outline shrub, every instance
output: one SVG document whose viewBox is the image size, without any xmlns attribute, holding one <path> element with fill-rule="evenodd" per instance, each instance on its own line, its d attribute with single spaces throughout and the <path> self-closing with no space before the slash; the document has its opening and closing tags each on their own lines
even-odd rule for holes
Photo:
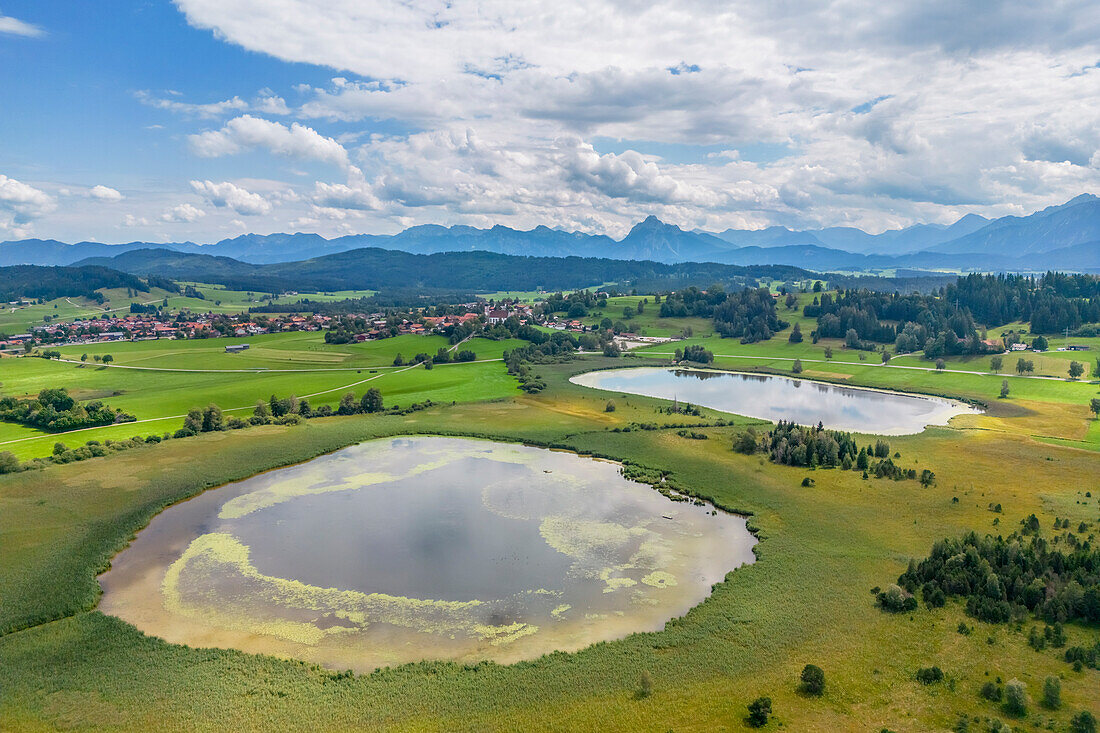
<svg viewBox="0 0 1100 733">
<path fill-rule="evenodd" d="M 1070 729 L 1071 733 L 1097 733 L 1097 721 L 1094 715 L 1088 711 L 1081 711 L 1070 720 Z"/>
<path fill-rule="evenodd" d="M 933 666 L 928 668 L 920 668 L 916 673 L 916 679 L 920 684 L 928 685 L 940 682 L 944 679 L 944 675 L 941 669 L 937 666 Z"/>
<path fill-rule="evenodd" d="M 1016 679 L 1012 679 L 1005 685 L 1004 694 L 1004 706 L 1006 711 L 1012 715 L 1021 716 L 1026 715 L 1028 696 L 1027 698 L 1026 684 Z"/>
<path fill-rule="evenodd" d="M 616 405 L 613 400 L 610 400 L 606 403 L 604 411 L 609 413 L 616 411 Z"/>
<path fill-rule="evenodd" d="M 2 451 L 0 454 L 0 474 L 4 474 L 18 472 L 20 469 L 20 460 L 10 451 Z"/>
<path fill-rule="evenodd" d="M 1051 676 L 1045 677 L 1043 688 L 1043 704 L 1050 709 L 1055 710 L 1061 707 L 1061 682 L 1057 677 Z"/>
<path fill-rule="evenodd" d="M 879 592 L 876 599 L 879 606 L 884 610 L 893 613 L 909 612 L 917 609 L 917 601 L 913 595 L 898 585 L 891 585 L 885 591 Z"/>
<path fill-rule="evenodd" d="M 807 664 L 802 671 L 800 675 L 800 690 L 808 695 L 819 696 L 823 694 L 825 689 L 825 675 L 823 670 L 819 667 L 813 664 Z"/>
<path fill-rule="evenodd" d="M 749 714 L 747 721 L 751 727 L 761 727 L 766 725 L 772 712 L 772 705 L 770 697 L 759 697 L 752 702 L 747 706 Z"/>
<path fill-rule="evenodd" d="M 361 399 L 360 406 L 361 410 L 366 413 L 376 413 L 382 411 L 384 407 L 384 402 L 381 392 L 376 388 L 370 388 L 364 394 Z"/>
<path fill-rule="evenodd" d="M 1003 690 L 1001 686 L 992 681 L 987 681 L 982 686 L 979 693 L 981 697 L 991 702 L 1000 702 L 1003 698 Z"/>
<path fill-rule="evenodd" d="M 797 374 L 801 373 L 803 371 L 803 367 L 802 363 L 800 359 L 796 359 L 792 366 L 792 373 Z"/>
<path fill-rule="evenodd" d="M 652 677 L 648 671 L 644 670 L 640 673 L 639 686 L 635 696 L 639 699 L 647 698 L 652 695 L 653 687 Z"/>
</svg>

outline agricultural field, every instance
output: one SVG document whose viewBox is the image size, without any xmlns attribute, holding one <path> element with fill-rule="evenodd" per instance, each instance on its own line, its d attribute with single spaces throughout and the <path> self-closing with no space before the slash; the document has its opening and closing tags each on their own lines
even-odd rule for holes
<svg viewBox="0 0 1100 733">
<path fill-rule="evenodd" d="M 164 340 L 100 344 L 62 349 L 63 360 L 4 358 L 0 393 L 23 397 L 62 383 L 80 400 L 100 399 L 137 417 L 137 422 L 87 429 L 66 437 L 19 425 L 0 422 L 0 450 L 10 450 L 22 459 L 51 454 L 55 442 L 118 439 L 175 431 L 189 408 L 217 404 L 229 414 L 248 416 L 258 400 L 291 395 L 309 399 L 312 406 L 335 405 L 345 393 L 379 387 L 390 405 L 425 401 L 467 401 L 509 396 L 517 391 L 500 358 L 503 351 L 524 343 L 514 340 L 470 339 L 459 348 L 475 351 L 478 362 L 441 364 L 431 370 L 392 365 L 399 352 L 409 362 L 420 352 L 434 356 L 439 348 L 450 348 L 446 339 L 439 336 L 402 336 L 359 344 L 327 345 L 318 331 L 262 335 L 249 339 Z M 224 352 L 227 343 L 250 343 L 250 350 L 233 354 Z M 94 362 L 94 355 L 112 354 L 114 362 L 109 366 Z M 79 362 L 84 353 L 90 354 L 87 363 Z"/>
</svg>

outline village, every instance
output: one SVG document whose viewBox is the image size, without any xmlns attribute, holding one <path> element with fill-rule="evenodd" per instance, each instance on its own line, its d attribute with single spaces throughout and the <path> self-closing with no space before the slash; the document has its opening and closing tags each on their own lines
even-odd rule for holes
<svg viewBox="0 0 1100 733">
<path fill-rule="evenodd" d="M 185 310 L 174 313 L 164 310 L 49 323 L 32 327 L 28 332 L 0 338 L 0 350 L 13 351 L 39 345 L 71 345 L 113 342 L 179 339 L 235 338 L 294 331 L 324 331 L 337 322 L 367 324 L 352 334 L 350 340 L 361 342 L 397 335 L 420 335 L 444 332 L 456 326 L 476 322 L 479 326 L 492 327 L 510 318 L 559 330 L 582 332 L 590 329 L 581 320 L 542 315 L 538 306 L 505 300 L 501 301 L 478 301 L 451 307 L 455 314 L 427 315 L 435 309 L 425 308 L 395 312 L 352 313 L 336 315 L 301 313 L 272 314 L 262 313 L 223 314 L 219 313 L 197 313 Z"/>
</svg>

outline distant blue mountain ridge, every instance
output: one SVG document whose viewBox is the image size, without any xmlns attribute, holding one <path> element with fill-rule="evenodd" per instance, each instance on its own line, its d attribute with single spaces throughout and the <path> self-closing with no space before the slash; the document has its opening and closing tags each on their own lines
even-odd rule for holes
<svg viewBox="0 0 1100 733">
<path fill-rule="evenodd" d="M 1100 272 L 1100 197 L 1085 193 L 1065 203 L 1022 217 L 1011 216 L 989 220 L 971 213 L 950 225 L 921 224 L 873 235 L 856 228 L 838 227 L 800 231 L 777 226 L 759 230 L 687 231 L 651 216 L 640 222 L 621 240 L 539 226 L 526 232 L 499 225 L 486 229 L 463 226 L 419 225 L 393 235 L 352 235 L 329 239 L 310 233 L 257 235 L 248 234 L 210 244 L 137 242 L 110 244 L 33 239 L 0 243 L 0 266 L 20 264 L 69 265 L 91 258 L 111 257 L 141 249 L 157 249 L 222 256 L 253 264 L 269 264 L 302 260 L 371 246 L 417 254 L 470 251 L 532 256 L 574 256 L 656 261 L 661 263 L 710 262 L 739 265 L 791 265 L 817 270 L 878 270 L 892 268 L 1003 271 L 1040 271 L 1048 269 Z"/>
</svg>

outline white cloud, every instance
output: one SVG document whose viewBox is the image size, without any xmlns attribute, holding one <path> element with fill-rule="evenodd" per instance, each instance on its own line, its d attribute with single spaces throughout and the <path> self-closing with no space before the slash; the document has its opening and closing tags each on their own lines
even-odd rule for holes
<svg viewBox="0 0 1100 733">
<path fill-rule="evenodd" d="M 270 90 L 264 89 L 251 103 L 238 96 L 225 100 L 207 103 L 193 103 L 157 97 L 147 90 L 142 90 L 135 93 L 135 97 L 143 104 L 185 116 L 212 119 L 235 113 L 251 111 L 272 115 L 288 115 L 291 111 L 283 98 L 275 94 Z M 180 96 L 178 92 L 168 91 L 169 96 Z"/>
<path fill-rule="evenodd" d="M 219 208 L 228 208 L 239 214 L 247 216 L 270 214 L 272 206 L 262 195 L 249 191 L 230 182 L 215 183 L 209 180 L 201 181 L 194 180 L 189 183 L 194 191 L 205 198 L 209 203 Z"/>
<path fill-rule="evenodd" d="M 136 216 L 132 214 L 126 214 L 123 219 L 123 226 L 130 227 L 147 227 L 152 225 L 152 223 L 148 218 Z"/>
<path fill-rule="evenodd" d="M 4 175 L 0 173 L 0 234 L 21 238 L 31 236 L 34 221 L 46 216 L 56 209 L 56 203 L 53 197 L 39 189 Z"/>
<path fill-rule="evenodd" d="M 205 216 L 205 212 L 192 205 L 187 203 L 183 203 L 164 210 L 160 217 L 160 221 L 168 223 L 192 223 Z"/>
<path fill-rule="evenodd" d="M 20 20 L 13 17 L 0 15 L 0 34 L 6 34 L 32 38 L 40 37 L 45 35 L 45 31 L 37 26 Z"/>
<path fill-rule="evenodd" d="M 331 209 L 377 210 L 382 208 L 382 204 L 370 187 L 363 183 L 355 185 L 333 184 L 317 182 L 312 200 L 319 207 Z"/>
<path fill-rule="evenodd" d="M 204 118 L 213 118 L 222 116 L 229 113 L 249 110 L 249 104 L 238 96 L 226 100 L 210 103 L 193 103 L 181 102 L 176 100 L 153 97 L 150 92 L 142 90 L 134 94 L 138 100 L 145 105 L 179 114 Z"/>
<path fill-rule="evenodd" d="M 350 168 L 347 184 L 316 184 L 313 203 L 375 212 L 386 221 L 546 223 L 619 233 L 633 219 L 653 212 L 684 225 L 733 226 L 844 224 L 877 229 L 925 220 L 948 221 L 970 211 L 994 216 L 1048 205 L 1100 187 L 1100 67 L 1100 5 L 1086 0 L 898 3 L 858 0 L 760 3 L 747 0 L 663 0 L 642 4 L 616 0 L 442 3 L 424 0 L 175 0 L 190 22 L 242 47 L 294 62 L 321 64 L 362 78 L 335 77 L 324 89 L 298 84 L 298 116 L 341 123 L 339 139 L 365 172 L 362 180 Z M 300 158 L 340 160 L 340 152 L 304 154 L 224 128 L 192 142 L 197 152 L 214 156 L 257 146 Z M 421 132 L 358 142 L 352 124 L 390 118 Z M 271 138 L 287 137 L 289 129 L 267 121 Z"/>
<path fill-rule="evenodd" d="M 88 196 L 99 201 L 112 202 L 121 201 L 124 197 L 120 192 L 115 189 L 101 185 L 97 185 L 88 190 Z"/>
<path fill-rule="evenodd" d="M 248 115 L 243 115 L 230 120 L 220 129 L 188 136 L 192 150 L 201 157 L 217 157 L 235 154 L 254 148 L 265 148 L 274 153 L 292 158 L 313 160 L 330 163 L 346 169 L 349 165 L 347 151 L 337 142 L 300 123 L 293 123 L 289 126 Z"/>
</svg>

